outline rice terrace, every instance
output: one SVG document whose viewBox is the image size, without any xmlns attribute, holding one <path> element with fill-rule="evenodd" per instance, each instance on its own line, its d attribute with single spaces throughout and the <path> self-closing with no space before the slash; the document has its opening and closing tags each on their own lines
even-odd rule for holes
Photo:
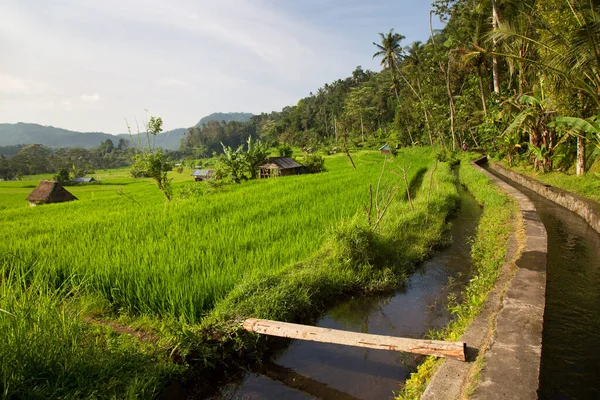
<svg viewBox="0 0 600 400">
<path fill-rule="evenodd" d="M 164 1 L 47 2 L 35 1 L 0 3 L 2 65 L 0 75 L 0 399 L 425 399 L 600 399 L 600 319 L 600 56 L 599 5 L 581 0 L 509 1 L 358 2 Z"/>
</svg>

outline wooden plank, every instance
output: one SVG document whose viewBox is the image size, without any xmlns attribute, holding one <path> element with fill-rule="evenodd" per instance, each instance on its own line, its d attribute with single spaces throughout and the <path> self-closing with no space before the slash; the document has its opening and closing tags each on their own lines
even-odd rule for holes
<svg viewBox="0 0 600 400">
<path fill-rule="evenodd" d="M 405 352 L 456 359 L 466 361 L 466 344 L 462 342 L 453 342 L 415 339 L 351 332 L 268 320 L 258 319 L 248 319 L 243 322 L 243 327 L 246 331 L 280 337 L 352 346 Z"/>
</svg>

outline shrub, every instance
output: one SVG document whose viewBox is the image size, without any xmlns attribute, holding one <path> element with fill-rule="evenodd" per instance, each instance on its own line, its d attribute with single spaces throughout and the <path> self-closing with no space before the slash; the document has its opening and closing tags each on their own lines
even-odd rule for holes
<svg viewBox="0 0 600 400">
<path fill-rule="evenodd" d="M 326 171 L 325 165 L 325 160 L 321 155 L 315 154 L 304 153 L 303 163 L 306 167 L 308 173 L 315 173 L 322 172 Z"/>
</svg>

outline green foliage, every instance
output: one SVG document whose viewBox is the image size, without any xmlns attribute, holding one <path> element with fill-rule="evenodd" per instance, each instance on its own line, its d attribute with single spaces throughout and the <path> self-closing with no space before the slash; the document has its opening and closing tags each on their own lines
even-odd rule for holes
<svg viewBox="0 0 600 400">
<path fill-rule="evenodd" d="M 258 167 L 264 164 L 270 152 L 268 146 L 262 144 L 260 140 L 255 140 L 250 136 L 247 141 L 247 150 L 244 156 L 246 166 L 246 170 L 249 174 L 251 179 L 256 179 L 258 174 Z"/>
<path fill-rule="evenodd" d="M 233 183 L 240 183 L 242 179 L 247 179 L 244 173 L 246 169 L 246 160 L 243 145 L 241 145 L 234 151 L 231 147 L 221 144 L 223 148 L 223 154 L 218 158 L 222 167 L 218 170 L 222 170 L 230 176 Z"/>
<path fill-rule="evenodd" d="M 279 156 L 284 157 L 291 157 L 293 153 L 293 149 L 292 148 L 288 143 L 282 142 L 278 145 L 277 149 Z"/>
<path fill-rule="evenodd" d="M 62 184 L 64 184 L 70 181 L 70 175 L 68 169 L 65 168 L 61 168 L 53 179 L 58 182 Z"/>
<path fill-rule="evenodd" d="M 162 119 L 151 116 L 146 124 L 146 144 L 144 145 L 141 138 L 141 132 L 138 131 L 136 140 L 135 141 L 128 124 L 128 129 L 132 142 L 137 147 L 138 153 L 133 156 L 131 170 L 132 177 L 148 177 L 153 179 L 168 201 L 172 199 L 173 191 L 171 185 L 171 180 L 168 176 L 168 172 L 172 170 L 172 165 L 167 160 L 165 155 L 160 147 L 155 149 L 151 143 L 150 134 L 153 138 L 162 131 Z"/>
<path fill-rule="evenodd" d="M 326 171 L 325 164 L 325 159 L 320 155 L 316 153 L 309 153 L 305 152 L 303 158 L 302 163 L 307 169 L 307 173 L 317 173 Z"/>
<path fill-rule="evenodd" d="M 155 397 L 159 389 L 181 373 L 183 368 L 168 362 L 164 358 L 165 352 L 156 346 L 139 343 L 136 338 L 117 335 L 110 328 L 90 325 L 82 317 L 78 294 L 84 286 L 74 285 L 67 279 L 59 288 L 49 288 L 45 279 L 32 268 L 23 270 L 6 263 L 0 265 L 0 334 L 2 338 L 0 345 L 0 389 L 1 398 L 30 399 L 62 398 L 67 399 L 128 398 Z"/>
<path fill-rule="evenodd" d="M 439 149 L 435 154 L 435 159 L 441 162 L 446 162 L 451 165 L 457 165 L 460 161 L 457 157 L 458 152 L 445 149 Z"/>
</svg>

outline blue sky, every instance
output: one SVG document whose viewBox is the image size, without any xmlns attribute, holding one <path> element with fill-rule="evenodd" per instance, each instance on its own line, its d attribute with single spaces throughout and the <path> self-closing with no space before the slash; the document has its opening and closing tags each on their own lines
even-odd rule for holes
<svg viewBox="0 0 600 400">
<path fill-rule="evenodd" d="M 415 40 L 426 41 L 428 37 L 430 1 L 387 0 L 378 2 L 330 0 L 281 1 L 271 0 L 3 0 L 0 7 L 0 122 L 32 122 L 75 130 L 121 133 L 126 130 L 124 119 L 146 114 L 162 116 L 166 130 L 194 125 L 202 116 L 221 111 L 270 112 L 292 104 L 328 82 L 349 76 L 358 64 L 365 69 L 380 70 L 379 61 L 371 59 L 375 49 L 372 42 L 379 41 L 378 32 L 386 32 L 391 28 L 405 36 L 404 46 Z M 434 20 L 434 28 L 440 28 L 442 24 Z"/>
</svg>

